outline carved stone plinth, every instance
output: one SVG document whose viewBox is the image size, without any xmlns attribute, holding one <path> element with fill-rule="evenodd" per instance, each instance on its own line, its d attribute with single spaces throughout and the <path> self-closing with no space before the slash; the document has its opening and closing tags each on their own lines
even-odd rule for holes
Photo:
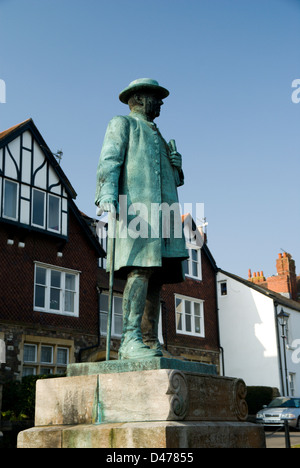
<svg viewBox="0 0 300 468">
<path fill-rule="evenodd" d="M 192 372 L 191 367 L 176 369 L 169 361 L 164 369 L 150 367 L 150 370 L 125 371 L 109 373 L 91 373 L 91 366 L 87 375 L 82 375 L 82 367 L 75 369 L 78 374 L 69 377 L 37 381 L 35 427 L 19 434 L 18 447 L 51 447 L 84 446 L 88 447 L 165 448 L 187 448 L 207 446 L 264 446 L 264 436 L 262 427 L 246 423 L 248 411 L 245 400 L 246 388 L 242 380 Z M 93 369 L 100 369 L 96 364 Z M 74 375 L 74 366 L 71 371 Z"/>
<path fill-rule="evenodd" d="M 42 426 L 68 424 L 68 425 L 116 422 L 151 421 L 245 421 L 248 413 L 245 400 L 246 390 L 245 385 L 242 380 L 191 373 L 167 369 L 160 370 L 70 377 L 37 381 L 35 426 Z"/>
</svg>

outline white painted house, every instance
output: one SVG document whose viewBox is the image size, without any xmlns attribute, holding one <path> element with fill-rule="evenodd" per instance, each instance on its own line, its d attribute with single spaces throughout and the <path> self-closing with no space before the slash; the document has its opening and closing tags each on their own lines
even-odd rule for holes
<svg viewBox="0 0 300 468">
<path fill-rule="evenodd" d="M 282 395 L 300 395 L 300 303 L 289 299 L 280 294 L 266 289 L 225 271 L 219 270 L 217 276 L 220 337 L 223 350 L 224 375 L 242 378 L 248 386 L 266 386 L 277 387 Z"/>
</svg>

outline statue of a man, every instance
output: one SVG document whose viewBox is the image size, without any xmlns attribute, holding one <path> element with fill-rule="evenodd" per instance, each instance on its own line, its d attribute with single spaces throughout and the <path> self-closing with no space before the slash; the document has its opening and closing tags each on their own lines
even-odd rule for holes
<svg viewBox="0 0 300 468">
<path fill-rule="evenodd" d="M 178 208 L 177 186 L 182 185 L 184 179 L 181 164 L 181 156 L 176 150 L 172 150 L 163 138 L 153 121 L 160 115 L 160 109 L 169 92 L 154 80 L 144 78 L 133 81 L 119 96 L 121 102 L 129 105 L 131 111 L 128 116 L 117 116 L 110 121 L 106 133 L 100 157 L 97 173 L 97 190 L 95 203 L 100 208 L 100 212 L 117 210 L 117 226 L 115 264 L 116 276 L 127 279 L 123 297 L 123 333 L 119 353 L 119 359 L 135 359 L 162 356 L 162 352 L 158 337 L 158 326 L 160 310 L 160 295 L 162 284 L 180 282 L 184 280 L 182 269 L 182 261 L 188 257 L 183 234 L 180 212 Z M 164 213 L 158 207 L 164 207 L 169 215 L 166 229 L 163 225 Z M 107 258 L 108 271 L 111 258 Z M 178 236 L 178 224 L 181 230 Z M 136 232 L 139 225 L 140 232 Z"/>
</svg>

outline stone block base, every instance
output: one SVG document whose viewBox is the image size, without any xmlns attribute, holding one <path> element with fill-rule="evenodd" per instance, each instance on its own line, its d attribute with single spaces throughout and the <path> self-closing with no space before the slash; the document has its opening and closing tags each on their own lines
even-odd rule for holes
<svg viewBox="0 0 300 468">
<path fill-rule="evenodd" d="M 246 393 L 245 383 L 239 379 L 217 376 L 211 367 L 207 368 L 194 363 L 178 362 L 172 359 L 157 359 L 144 362 L 115 362 L 72 365 L 68 370 L 68 377 L 37 381 L 35 427 L 20 433 L 18 439 L 18 448 L 146 448 L 150 449 L 211 448 L 259 448 L 265 446 L 264 428 L 246 422 L 248 411 L 245 399 Z"/>
<path fill-rule="evenodd" d="M 162 449 L 167 448 L 171 449 L 186 448 L 192 449 L 199 448 L 265 448 L 265 438 L 263 428 L 250 423 L 234 422 L 191 422 L 160 421 L 156 422 L 142 422 L 89 425 L 35 427 L 20 433 L 18 439 L 18 448 L 153 448 Z"/>
<path fill-rule="evenodd" d="M 247 417 L 247 406 L 244 399 L 246 391 L 244 382 L 238 379 L 227 378 L 211 375 L 205 375 L 166 369 L 144 371 L 81 376 L 41 380 L 37 381 L 36 394 L 36 403 L 35 426 L 69 425 L 107 423 L 116 423 L 154 421 L 174 421 L 178 420 L 195 421 L 245 421 Z"/>
</svg>

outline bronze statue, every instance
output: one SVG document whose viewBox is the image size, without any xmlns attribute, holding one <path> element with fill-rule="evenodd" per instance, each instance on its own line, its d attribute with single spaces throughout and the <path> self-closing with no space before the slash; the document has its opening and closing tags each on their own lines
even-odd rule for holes
<svg viewBox="0 0 300 468">
<path fill-rule="evenodd" d="M 109 122 L 100 157 L 97 173 L 97 190 L 95 202 L 102 212 L 116 210 L 117 214 L 116 244 L 114 269 L 118 276 L 127 279 L 123 297 L 123 332 L 119 354 L 119 359 L 135 359 L 162 356 L 162 352 L 158 337 L 158 325 L 160 309 L 160 293 L 162 284 L 183 282 L 182 261 L 188 257 L 182 230 L 181 218 L 178 206 L 177 186 L 184 185 L 181 156 L 173 145 L 167 144 L 153 120 L 160 115 L 160 109 L 169 92 L 154 80 L 144 78 L 133 81 L 119 96 L 121 102 L 129 105 L 131 113 L 127 116 L 116 116 Z M 170 218 L 167 224 L 168 229 L 164 228 L 162 210 L 157 207 L 172 207 L 169 211 Z M 176 234 L 176 227 L 180 226 L 180 235 Z M 107 263 L 109 269 L 109 257 Z"/>
</svg>

